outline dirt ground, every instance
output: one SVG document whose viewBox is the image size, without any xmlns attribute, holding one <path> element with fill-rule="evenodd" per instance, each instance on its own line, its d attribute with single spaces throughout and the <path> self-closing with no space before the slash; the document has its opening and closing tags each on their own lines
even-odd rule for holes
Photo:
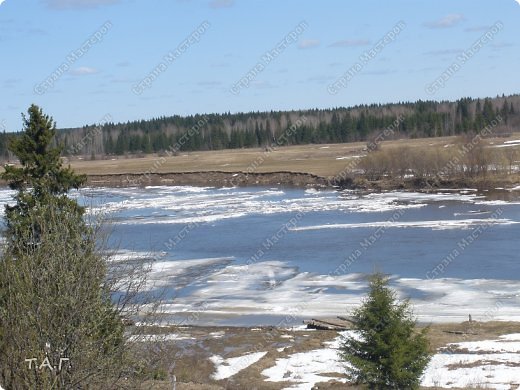
<svg viewBox="0 0 520 390">
<path fill-rule="evenodd" d="M 287 357 L 295 353 L 324 348 L 326 342 L 331 341 L 339 335 L 336 331 L 283 329 L 271 327 L 250 328 L 234 327 L 185 327 L 181 328 L 166 328 L 146 329 L 147 334 L 160 333 L 154 341 L 138 343 L 141 352 L 158 373 L 162 374 L 162 380 L 145 381 L 142 388 L 161 390 L 172 389 L 173 383 L 168 373 L 176 375 L 176 390 L 207 390 L 238 389 L 279 390 L 295 384 L 288 382 L 267 382 L 260 372 L 274 365 L 277 359 Z M 433 352 L 449 343 L 492 339 L 504 334 L 520 333 L 520 322 L 492 322 L 482 323 L 473 321 L 456 324 L 435 324 L 430 326 L 429 337 Z M 217 355 L 227 358 L 237 357 L 259 351 L 267 351 L 266 355 L 257 362 L 244 369 L 228 379 L 215 380 L 211 377 L 215 370 L 215 365 L 208 359 L 212 356 Z M 317 384 L 315 388 L 331 390 L 357 387 L 343 384 L 339 382 L 331 381 Z M 168 334 L 176 334 L 177 340 L 168 340 Z M 338 377 L 338 373 L 330 373 L 331 377 Z"/>
</svg>

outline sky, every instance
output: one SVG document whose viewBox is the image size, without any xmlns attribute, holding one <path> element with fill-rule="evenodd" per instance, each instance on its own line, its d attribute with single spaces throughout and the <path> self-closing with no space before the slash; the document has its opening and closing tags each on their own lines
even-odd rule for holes
<svg viewBox="0 0 520 390">
<path fill-rule="evenodd" d="M 520 0 L 172 0 L 0 0 L 0 131 L 17 131 L 22 129 L 22 114 L 34 102 L 55 118 L 58 128 L 75 127 L 107 121 L 122 122 L 173 115 L 323 108 L 364 104 L 424 100 L 452 100 L 464 97 L 486 97 L 520 92 L 518 72 L 520 61 Z"/>
</svg>

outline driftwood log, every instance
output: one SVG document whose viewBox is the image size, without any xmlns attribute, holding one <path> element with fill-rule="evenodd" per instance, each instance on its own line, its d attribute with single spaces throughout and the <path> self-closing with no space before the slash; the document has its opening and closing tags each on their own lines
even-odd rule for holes
<svg viewBox="0 0 520 390">
<path fill-rule="evenodd" d="M 345 317 L 338 317 L 330 319 L 318 319 L 304 320 L 303 322 L 307 327 L 308 329 L 327 330 L 333 330 L 338 331 L 351 329 L 353 322 Z"/>
</svg>

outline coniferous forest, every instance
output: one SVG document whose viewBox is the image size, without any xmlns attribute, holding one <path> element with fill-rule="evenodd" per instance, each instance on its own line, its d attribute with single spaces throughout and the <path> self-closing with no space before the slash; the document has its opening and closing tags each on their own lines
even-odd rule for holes
<svg viewBox="0 0 520 390">
<path fill-rule="evenodd" d="M 80 128 L 58 130 L 57 140 L 64 145 L 64 155 L 102 156 L 114 155 L 159 153 L 177 145 L 179 151 L 210 150 L 262 147 L 275 143 L 292 145 L 316 143 L 337 143 L 361 141 L 376 135 L 393 123 L 397 123 L 392 136 L 402 138 L 415 138 L 457 135 L 479 131 L 499 115 L 502 119 L 499 126 L 494 129 L 494 135 L 509 134 L 520 126 L 520 94 L 486 99 L 463 98 L 453 102 L 420 101 L 391 104 L 361 105 L 347 108 L 315 109 L 291 111 L 252 112 L 246 113 L 203 114 L 190 116 L 172 116 L 122 123 L 109 122 L 84 126 Z M 3 132 L 0 136 L 0 158 L 9 159 L 7 148 L 8 138 L 17 134 Z M 293 130 L 281 137 L 292 126 Z"/>
</svg>

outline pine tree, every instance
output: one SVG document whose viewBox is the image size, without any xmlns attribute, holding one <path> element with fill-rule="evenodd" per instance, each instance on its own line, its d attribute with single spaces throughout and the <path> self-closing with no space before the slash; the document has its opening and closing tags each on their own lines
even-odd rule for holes
<svg viewBox="0 0 520 390">
<path fill-rule="evenodd" d="M 105 283 L 107 275 L 106 261 L 96 250 L 95 232 L 84 220 L 84 210 L 75 200 L 66 196 L 69 190 L 80 187 L 85 181 L 85 176 L 76 175 L 70 168 L 62 168 L 59 147 L 52 147 L 56 124 L 35 105 L 28 109 L 29 116 L 24 118 L 24 132 L 10 144 L 10 149 L 18 158 L 22 167 L 6 167 L 2 176 L 16 192 L 16 205 L 6 208 L 7 229 L 0 264 L 0 381 L 7 388 L 67 389 L 72 388 L 106 388 L 108 380 L 112 382 L 119 376 L 124 354 L 123 324 L 117 309 L 113 306 Z M 37 359 L 30 369 L 25 359 Z M 66 359 L 62 369 L 56 368 Z"/>
<path fill-rule="evenodd" d="M 74 174 L 71 168 L 63 168 L 60 156 L 63 148 L 51 146 L 56 130 L 55 124 L 49 116 L 43 114 L 42 110 L 33 104 L 28 111 L 29 117 L 24 117 L 24 130 L 20 136 L 11 140 L 9 150 L 19 159 L 21 167 L 5 165 L 2 179 L 8 182 L 10 188 L 17 191 L 15 198 L 16 202 L 14 206 L 6 205 L 6 220 L 8 229 L 7 234 L 8 238 L 17 238 L 18 230 L 27 228 L 28 214 L 39 204 L 43 204 L 51 197 L 55 197 L 63 207 L 76 208 L 79 213 L 82 209 L 73 201 L 63 195 L 72 189 L 78 189 L 86 180 L 86 176 Z"/>
<path fill-rule="evenodd" d="M 388 286 L 388 279 L 379 273 L 370 277 L 369 293 L 361 307 L 354 311 L 354 319 L 356 336 L 344 336 L 340 350 L 341 358 L 351 366 L 348 370 L 348 376 L 358 384 L 366 384 L 372 389 L 415 389 L 419 387 L 420 378 L 430 359 L 428 342 L 426 338 L 427 328 L 420 331 L 415 330 L 416 323 L 412 316 L 412 311 L 408 300 L 400 303 L 396 300 L 395 294 Z"/>
<path fill-rule="evenodd" d="M 104 151 L 105 155 L 109 155 L 114 153 L 114 144 L 110 131 L 108 131 L 105 138 L 104 145 Z"/>
<path fill-rule="evenodd" d="M 496 114 L 493 108 L 493 107 L 492 103 L 490 99 L 486 98 L 484 102 L 483 111 L 482 113 L 484 118 L 485 123 L 484 126 L 488 125 L 496 118 Z"/>
<path fill-rule="evenodd" d="M 141 139 L 141 149 L 145 154 L 149 154 L 152 153 L 152 147 L 148 133 L 144 133 Z"/>
</svg>

